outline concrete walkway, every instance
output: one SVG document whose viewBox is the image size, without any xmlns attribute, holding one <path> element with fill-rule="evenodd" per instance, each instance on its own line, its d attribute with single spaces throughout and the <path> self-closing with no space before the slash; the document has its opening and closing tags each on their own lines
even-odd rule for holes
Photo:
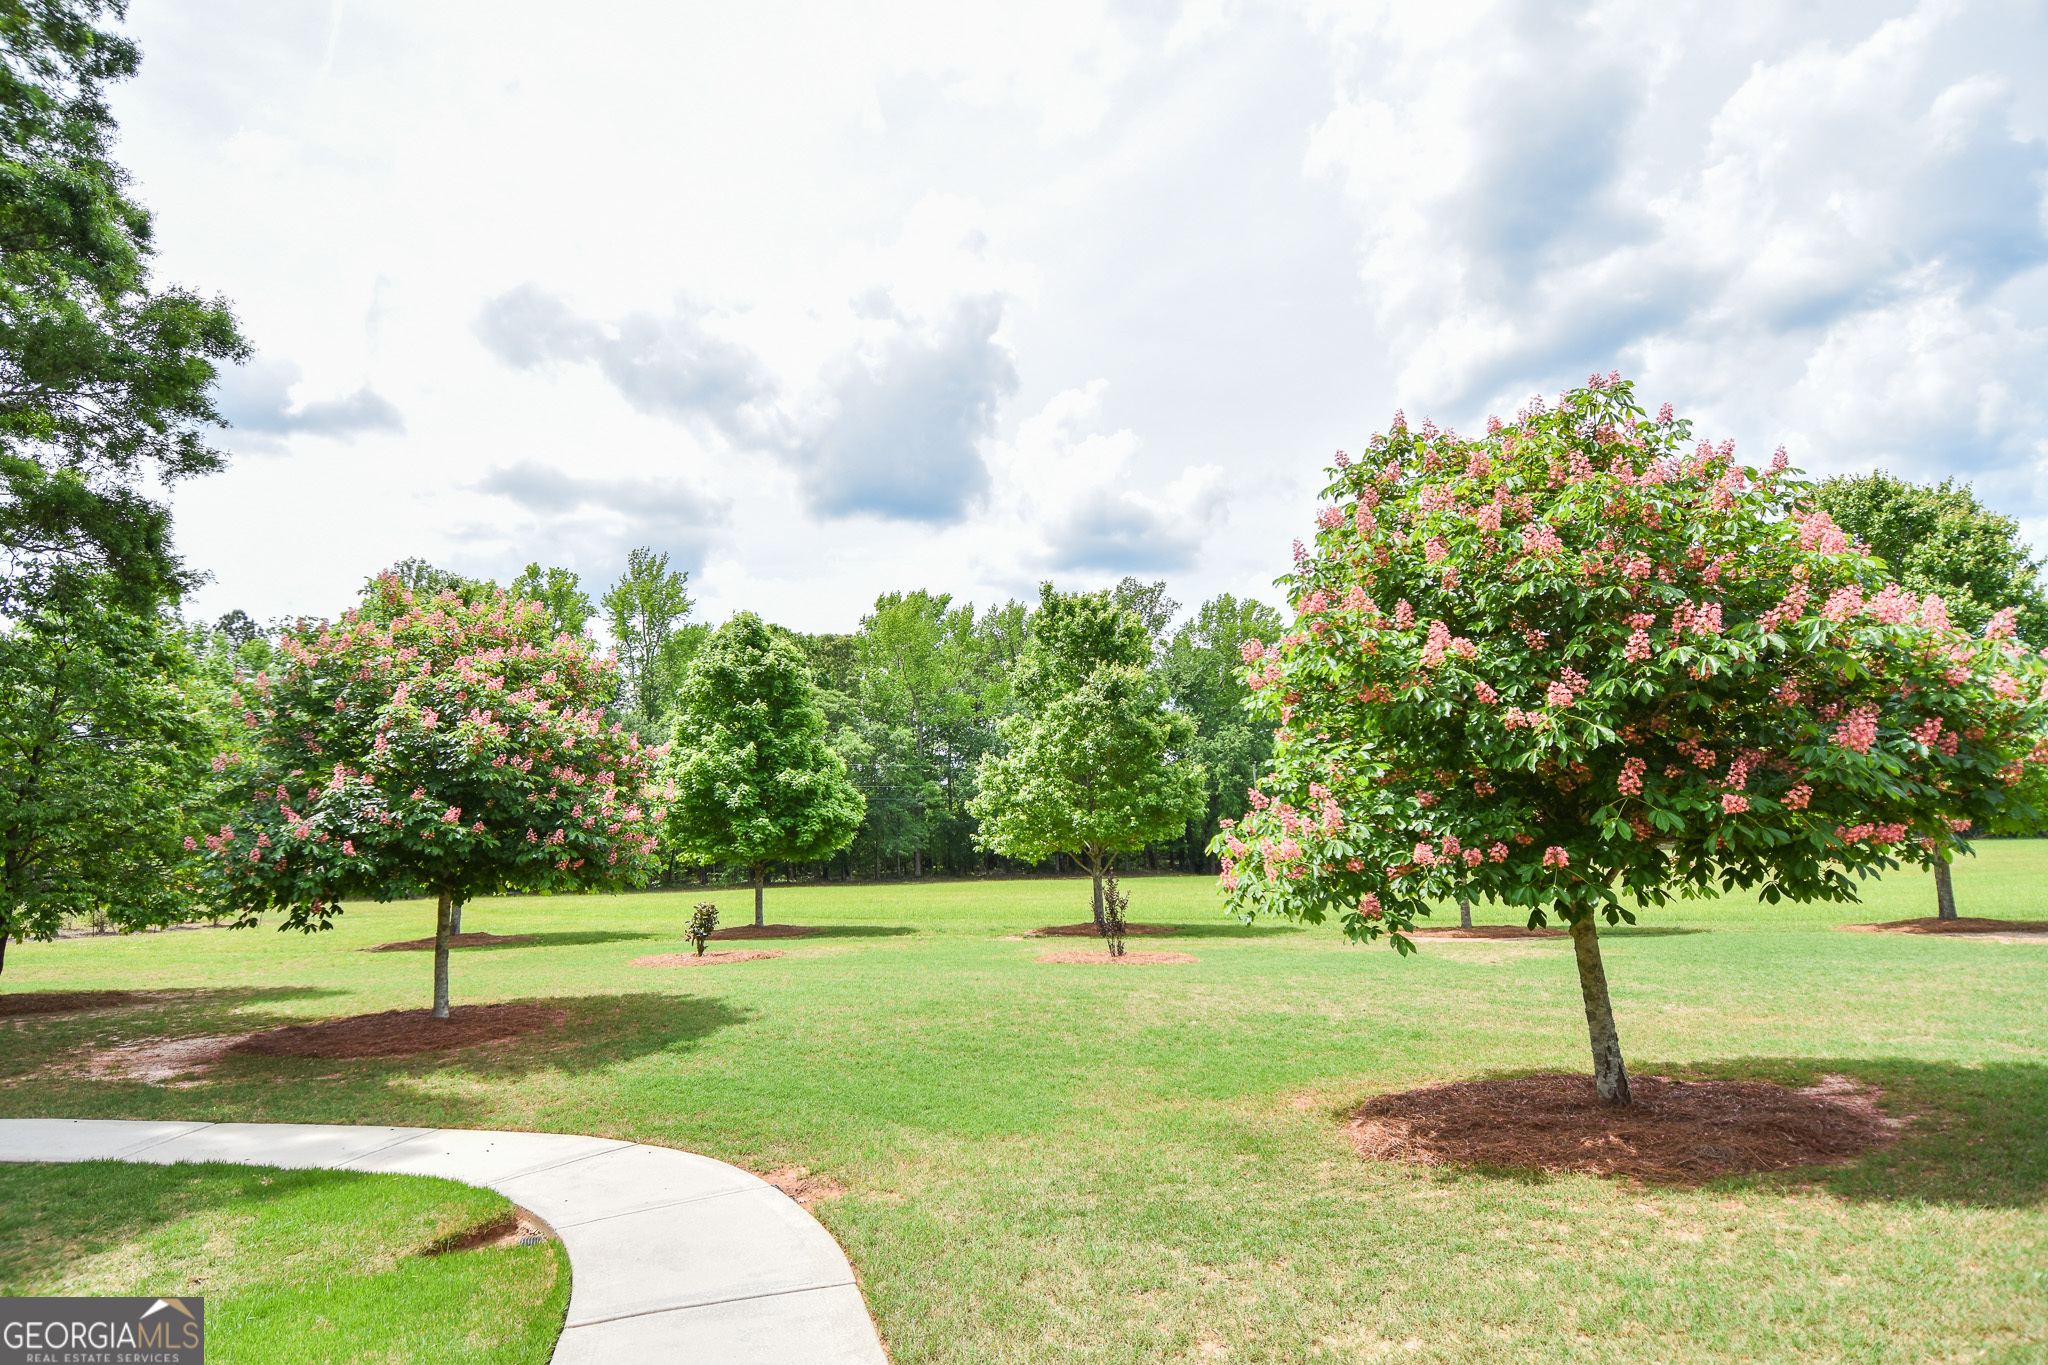
<svg viewBox="0 0 2048 1365">
<path fill-rule="evenodd" d="M 108 1159 L 155 1163 L 214 1162 L 434 1176 L 494 1189 L 551 1226 L 567 1250 L 573 1277 L 566 1324 L 552 1360 L 558 1365 L 610 1362 L 688 1362 L 692 1365 L 887 1365 L 849 1264 L 829 1232 L 780 1190 L 733 1166 L 690 1153 L 593 1137 L 509 1132 L 359 1126 L 0 1118 L 0 1162 L 63 1162 Z"/>
</svg>

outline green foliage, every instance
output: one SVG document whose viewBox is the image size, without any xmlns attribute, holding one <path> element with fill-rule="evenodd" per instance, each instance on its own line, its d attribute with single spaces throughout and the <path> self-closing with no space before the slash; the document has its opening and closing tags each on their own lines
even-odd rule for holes
<svg viewBox="0 0 2048 1365">
<path fill-rule="evenodd" d="M 601 599 L 610 634 L 617 649 L 629 709 L 641 729 L 653 732 L 665 727 L 675 690 L 690 655 L 701 641 L 694 637 L 677 638 L 678 628 L 694 606 L 686 591 L 688 573 L 668 570 L 669 555 L 644 547 L 631 550 L 624 575 Z"/>
<path fill-rule="evenodd" d="M 718 911 L 714 903 L 698 902 L 694 907 L 686 931 L 686 936 L 694 946 L 697 956 L 703 956 L 707 940 L 718 927 Z"/>
<path fill-rule="evenodd" d="M 860 826 L 863 797 L 849 780 L 844 762 L 825 741 L 825 718 L 801 650 L 785 635 L 778 635 L 751 613 L 739 613 L 713 633 L 691 664 L 677 693 L 673 743 L 667 769 L 673 791 L 667 818 L 667 835 L 680 856 L 693 863 L 735 862 L 757 870 L 769 863 L 822 857 L 844 846 Z"/>
<path fill-rule="evenodd" d="M 115 597 L 136 610 L 177 595 L 190 580 L 170 548 L 168 510 L 137 487 L 143 477 L 165 484 L 221 467 L 223 456 L 201 439 L 203 429 L 223 424 L 209 393 L 220 364 L 244 360 L 250 352 L 225 302 L 178 288 L 151 289 L 147 273 L 153 246 L 150 216 L 127 192 L 127 174 L 108 158 L 114 127 L 104 87 L 134 74 L 139 56 L 132 42 L 97 25 L 125 11 L 119 0 L 11 0 L 0 8 L 0 488 L 0 545 L 9 555 L 0 599 L 35 594 L 48 574 L 66 567 L 102 573 Z"/>
<path fill-rule="evenodd" d="M 510 584 L 507 591 L 510 596 L 540 602 L 547 610 L 550 623 L 557 633 L 579 638 L 584 637 L 586 625 L 596 610 L 589 597 L 581 590 L 579 576 L 569 570 L 551 567 L 544 570 L 537 562 L 528 565 Z"/>
<path fill-rule="evenodd" d="M 613 685 L 609 661 L 592 658 L 582 643 L 555 633 L 542 605 L 503 596 L 466 604 L 454 591 L 423 600 L 393 578 L 382 580 L 380 608 L 286 632 L 278 642 L 279 670 L 249 679 L 244 691 L 246 742 L 225 758 L 240 797 L 237 816 L 206 842 L 221 902 L 249 914 L 273 908 L 286 912 L 284 928 L 326 929 L 344 897 L 386 900 L 436 890 L 457 904 L 504 889 L 571 890 L 632 884 L 647 868 L 661 811 L 646 783 L 651 757 L 635 736 L 604 720 Z"/>
<path fill-rule="evenodd" d="M 1902 591 L 1819 510 L 1780 456 L 1767 471 L 1736 465 L 1730 444 L 1687 451 L 1688 423 L 1646 418 L 1621 381 L 1598 382 L 1477 441 L 1398 423 L 1356 466 L 1339 460 L 1313 553 L 1302 548 L 1289 584 L 1298 624 L 1277 644 L 1245 651 L 1264 712 L 1281 727 L 1274 770 L 1241 830 L 1218 840 L 1234 907 L 1320 920 L 1335 915 L 1354 938 L 1400 935 L 1431 902 L 1473 895 L 1573 921 L 1633 919 L 1623 906 L 1753 887 L 1769 902 L 1854 899 L 1853 878 L 1936 857 L 1955 826 L 2015 813 L 2014 789 L 2043 719 L 2043 665 L 2012 638 L 2009 614 L 1976 639 L 1951 625 L 1941 600 Z"/>
<path fill-rule="evenodd" d="M 1189 717 L 1169 709 L 1146 666 L 1152 657 L 1149 634 L 1137 614 L 1117 607 L 1108 592 L 1068 595 L 1046 583 L 1013 684 L 1022 709 L 999 727 L 1006 750 L 983 757 L 978 768 L 979 791 L 968 807 L 981 821 L 978 842 L 1007 856 L 1036 861 L 1056 851 L 1073 854 L 1100 877 L 1117 855 L 1176 834 L 1203 806 L 1204 771 L 1189 755 L 1196 731 Z"/>
<path fill-rule="evenodd" d="M 212 785 L 206 762 L 220 740 L 196 699 L 193 665 L 174 624 L 155 613 L 135 614 L 107 579 L 63 575 L 14 619 L 0 639 L 0 954 L 8 937 L 49 939 L 67 916 L 91 915 L 125 929 L 176 922 L 195 914 L 192 859 L 180 846 Z"/>
<path fill-rule="evenodd" d="M 1273 742 L 1271 724 L 1250 714 L 1247 707 L 1253 695 L 1243 679 L 1242 655 L 1246 642 L 1279 637 L 1284 627 L 1279 613 L 1264 603 L 1223 594 L 1205 604 L 1166 642 L 1158 668 L 1171 705 L 1195 722 L 1197 731 L 1191 751 L 1207 773 L 1207 810 L 1196 827 L 1195 847 L 1204 849 L 1215 836 L 1221 819 L 1240 819 L 1248 808 L 1246 794 L 1270 758 Z"/>
<path fill-rule="evenodd" d="M 1840 476 L 1818 483 L 1812 500 L 1853 538 L 1866 544 L 1906 589 L 1941 595 L 1955 624 L 1971 632 L 1981 631 L 1996 610 L 2017 609 L 2019 634 L 2030 640 L 2048 641 L 2048 602 L 2040 583 L 2041 562 L 2022 539 L 2018 522 L 1983 508 L 1968 485 L 1946 479 L 1937 485 L 1915 485 L 1881 472 L 1862 476 Z"/>
</svg>

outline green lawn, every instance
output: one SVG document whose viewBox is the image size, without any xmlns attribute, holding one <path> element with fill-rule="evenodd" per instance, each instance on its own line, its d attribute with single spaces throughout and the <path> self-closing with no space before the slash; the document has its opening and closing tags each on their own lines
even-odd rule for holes
<svg viewBox="0 0 2048 1365">
<path fill-rule="evenodd" d="M 188 1163 L 168 1166 L 89 1161 L 62 1165 L 0 1165 L 0 1295 L 200 1295 L 206 1300 L 208 1358 L 230 1365 L 311 1365 L 381 1359 L 539 1365 L 550 1357 L 566 1306 L 569 1277 L 559 1243 L 421 1255 L 510 1214 L 511 1203 L 493 1192 L 429 1178 Z"/>
<path fill-rule="evenodd" d="M 777 960 L 676 971 L 628 967 L 632 957 L 679 950 L 693 892 L 613 898 L 520 899 L 471 907 L 464 928 L 539 935 L 538 943 L 458 953 L 456 1002 L 549 998 L 572 1012 L 558 1036 L 404 1061 L 229 1060 L 186 1089 L 68 1075 L 85 1050 L 148 1036 L 238 1033 L 287 1022 L 428 1003 L 430 956 L 355 950 L 431 931 L 431 906 L 354 907 L 329 935 L 202 931 L 16 947 L 1 988 L 148 988 L 170 998 L 149 1008 L 7 1024 L 0 1113 L 400 1123 L 593 1133 L 690 1148 L 761 1171 L 797 1163 L 845 1183 L 847 1196 L 814 1208 L 848 1250 L 897 1363 L 1442 1360 L 2040 1360 L 2048 1349 L 2048 1013 L 2048 945 L 1834 932 L 1834 925 L 1931 912 L 1928 879 L 1903 874 L 1873 887 L 1865 907 L 1765 908 L 1737 901 L 1673 906 L 1606 940 L 1624 1046 L 1636 1071 L 1804 1081 L 1835 1070 L 1884 1087 L 1894 1113 L 1915 1115 L 1910 1138 L 1847 1169 L 1662 1190 L 1593 1179 L 1365 1165 L 1349 1151 L 1335 1116 L 1367 1095 L 1430 1081 L 1588 1065 L 1583 1019 L 1567 943 L 1430 943 L 1417 958 L 1345 946 L 1334 930 L 1234 926 L 1204 879 L 1132 879 L 1133 918 L 1185 926 L 1168 946 L 1195 953 L 1196 965 L 1115 969 L 1037 964 L 1046 944 L 1005 936 L 1085 917 L 1085 882 L 770 889 L 770 918 L 830 927 Z M 1963 913 L 2048 919 L 2048 843 L 1994 843 L 1956 872 Z M 731 923 L 748 896 L 720 893 Z"/>
</svg>

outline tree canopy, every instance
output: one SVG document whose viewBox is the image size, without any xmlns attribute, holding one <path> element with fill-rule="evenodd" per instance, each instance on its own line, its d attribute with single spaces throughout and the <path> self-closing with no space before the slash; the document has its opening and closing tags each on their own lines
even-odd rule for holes
<svg viewBox="0 0 2048 1365">
<path fill-rule="evenodd" d="M 669 838 L 683 856 L 695 862 L 733 862 L 753 870 L 757 924 L 764 922 L 762 888 L 767 864 L 822 857 L 846 845 L 860 825 L 864 803 L 841 758 L 826 742 L 826 721 L 810 671 L 798 646 L 751 613 L 741 612 L 713 633 L 689 666 L 678 691 L 674 713 L 674 739 L 667 768 L 674 794 L 666 816 Z"/>
<path fill-rule="evenodd" d="M 1941 597 L 1907 591 L 1855 547 L 1778 455 L 1762 470 L 1735 462 L 1732 442 L 1689 449 L 1689 423 L 1642 413 L 1625 381 L 1597 380 L 1474 440 L 1398 421 L 1359 461 L 1334 468 L 1313 549 L 1299 545 L 1288 585 L 1297 625 L 1274 644 L 1247 643 L 1248 678 L 1279 731 L 1274 770 L 1250 796 L 1254 812 L 1220 839 L 1225 885 L 1238 909 L 1341 921 L 1353 938 L 1402 937 L 1429 905 L 1469 893 L 1527 909 L 1532 926 L 1554 913 L 1573 927 L 1602 1097 L 1625 1103 L 1627 1091 L 1593 925 L 1669 899 L 1754 887 L 1766 901 L 1854 899 L 1853 876 L 1935 858 L 1953 826 L 2005 813 L 2043 721 L 2043 664 L 2013 640 L 2013 610 L 1995 615 L 1981 638 L 1955 626 Z"/>
</svg>

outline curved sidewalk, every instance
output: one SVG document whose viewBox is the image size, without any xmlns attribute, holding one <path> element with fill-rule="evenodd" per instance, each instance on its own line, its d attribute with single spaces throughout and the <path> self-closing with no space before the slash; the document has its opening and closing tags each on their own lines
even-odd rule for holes
<svg viewBox="0 0 2048 1365">
<path fill-rule="evenodd" d="M 0 1162 L 65 1162 L 109 1159 L 154 1163 L 217 1162 L 435 1176 L 496 1190 L 549 1225 L 565 1245 L 573 1275 L 567 1319 L 552 1360 L 558 1365 L 627 1361 L 730 1365 L 886 1365 L 886 1359 L 846 1258 L 828 1231 L 779 1189 L 736 1167 L 691 1153 L 594 1137 L 509 1132 L 361 1126 L 0 1118 Z"/>
</svg>

